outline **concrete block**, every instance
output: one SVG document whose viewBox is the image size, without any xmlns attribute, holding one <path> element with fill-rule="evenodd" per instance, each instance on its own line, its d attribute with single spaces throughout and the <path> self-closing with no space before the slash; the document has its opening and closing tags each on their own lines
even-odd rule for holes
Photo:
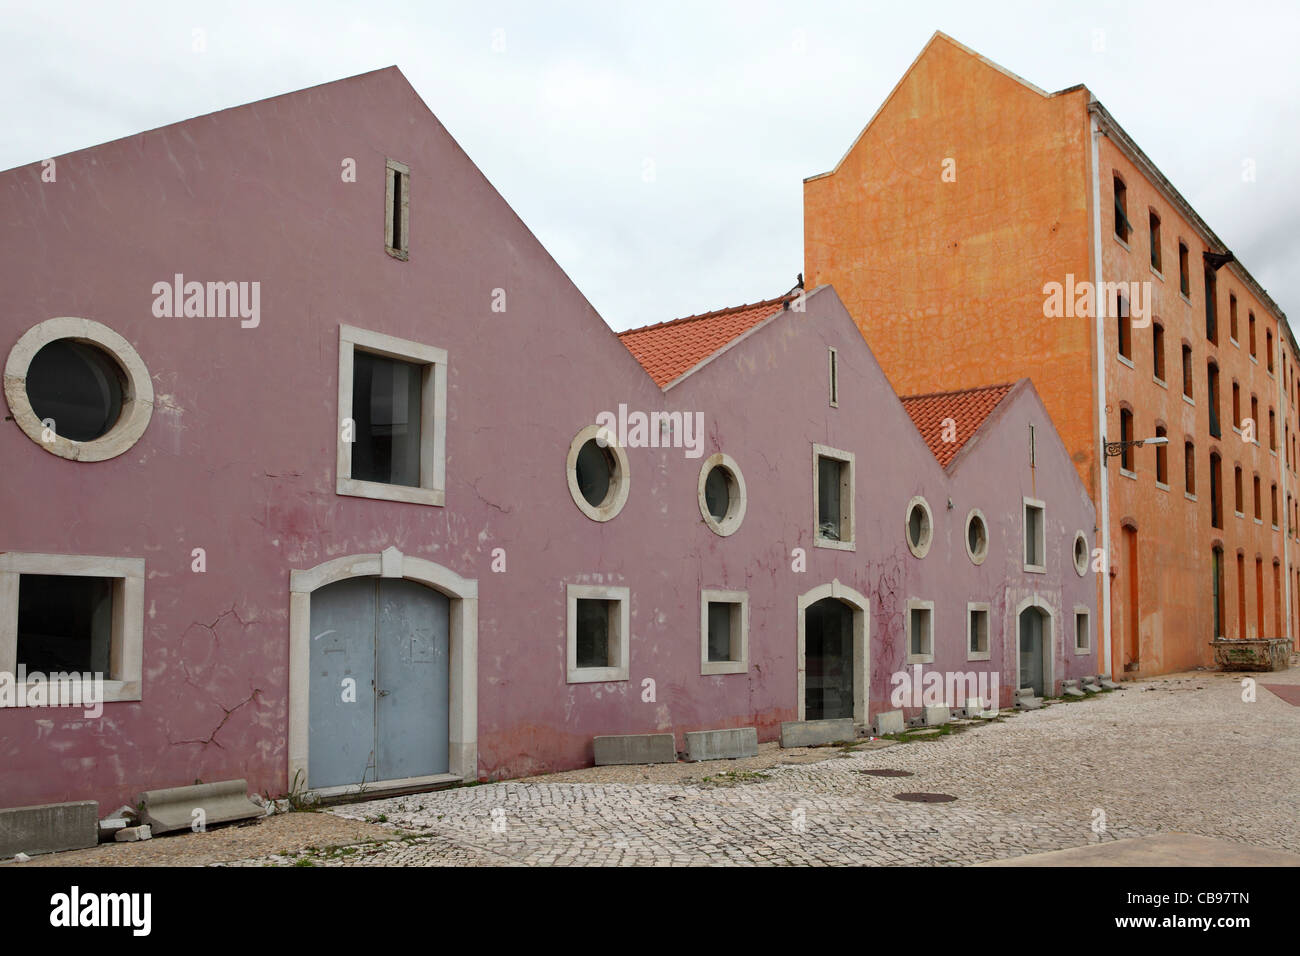
<svg viewBox="0 0 1300 956">
<path fill-rule="evenodd" d="M 927 706 L 923 708 L 923 714 L 925 726 L 930 727 L 940 726 L 948 722 L 951 718 L 950 709 L 946 706 Z"/>
<path fill-rule="evenodd" d="M 873 727 L 875 735 L 880 736 L 901 733 L 904 729 L 905 724 L 902 710 L 879 712 L 874 719 Z"/>
<path fill-rule="evenodd" d="M 1096 676 L 1087 676 L 1082 679 L 1081 688 L 1085 691 L 1093 693 L 1097 693 L 1101 691 L 1102 687 Z"/>
<path fill-rule="evenodd" d="M 1103 676 L 1099 682 L 1103 690 L 1116 690 L 1120 689 L 1120 685 Z"/>
<path fill-rule="evenodd" d="M 593 737 L 594 761 L 596 765 L 611 765 L 665 763 L 674 763 L 677 759 L 674 734 L 670 733 L 653 734 L 611 735 Z"/>
<path fill-rule="evenodd" d="M 246 780 L 241 779 L 214 783 L 147 791 L 139 795 L 143 807 L 139 822 L 149 825 L 153 834 L 193 828 L 197 821 L 204 828 L 219 824 L 260 817 L 265 812 L 248 799 Z M 201 809 L 201 815 L 194 812 Z"/>
<path fill-rule="evenodd" d="M 1015 707 L 1020 710 L 1029 710 L 1040 709 L 1043 705 L 1043 698 L 1034 696 L 1032 688 L 1023 687 L 1017 689 L 1015 701 Z"/>
<path fill-rule="evenodd" d="M 1076 698 L 1080 698 L 1086 696 L 1083 690 L 1079 689 L 1079 682 L 1076 680 L 1062 680 L 1061 691 L 1062 696 L 1067 696 Z"/>
<path fill-rule="evenodd" d="M 146 825 L 131 827 L 126 827 L 117 831 L 114 838 L 116 842 L 134 842 L 148 840 L 152 838 L 152 832 L 150 826 Z"/>
<path fill-rule="evenodd" d="M 109 817 L 99 821 L 98 826 L 98 837 L 101 842 L 110 842 L 114 840 L 118 832 L 131 826 L 132 822 L 124 817 Z"/>
<path fill-rule="evenodd" d="M 756 728 L 747 727 L 685 733 L 687 761 L 723 759 L 733 759 L 756 756 L 758 743 Z"/>
<path fill-rule="evenodd" d="M 73 802 L 0 809 L 0 858 L 10 857 L 22 852 L 29 854 L 46 853 L 95 846 L 98 841 L 98 804 L 94 801 Z"/>
<path fill-rule="evenodd" d="M 781 737 L 780 744 L 782 748 L 815 746 L 829 744 L 841 741 L 852 741 L 857 738 L 852 718 L 833 719 L 783 722 L 781 726 Z"/>
</svg>

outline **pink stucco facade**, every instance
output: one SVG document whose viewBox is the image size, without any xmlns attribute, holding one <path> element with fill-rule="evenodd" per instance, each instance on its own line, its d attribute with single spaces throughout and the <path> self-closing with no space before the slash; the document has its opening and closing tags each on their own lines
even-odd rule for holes
<svg viewBox="0 0 1300 956">
<path fill-rule="evenodd" d="M 146 789 L 244 777 L 252 790 L 279 796 L 290 787 L 290 573 L 394 548 L 477 584 L 475 769 L 465 777 L 500 778 L 591 763 L 593 735 L 755 726 L 766 741 L 799 715 L 798 600 L 834 583 L 868 599 L 870 714 L 890 708 L 890 674 L 905 668 L 904 613 L 908 598 L 934 601 L 934 660 L 926 670 L 1000 670 L 1003 707 L 1012 701 L 1017 609 L 1029 601 L 1051 613 L 1056 681 L 1097 672 L 1095 652 L 1075 654 L 1070 614 L 1082 606 L 1095 618 L 1095 577 L 1076 574 L 1071 553 L 1076 530 L 1094 539 L 1094 510 L 1031 385 L 1017 385 L 946 471 L 922 440 L 832 287 L 810 291 L 803 312 L 784 311 L 667 391 L 661 391 L 394 68 L 180 123 L 59 158 L 53 183 L 36 163 L 0 174 L 1 358 L 28 329 L 54 316 L 89 317 L 126 338 L 147 366 L 155 397 L 149 428 L 123 455 L 95 463 L 50 455 L 8 419 L 0 430 L 0 552 L 137 557 L 145 561 L 141 700 L 109 702 L 98 720 L 64 709 L 0 709 L 0 807 L 89 798 L 113 808 Z M 445 503 L 439 507 L 337 494 L 339 327 L 343 324 L 447 350 Z M 703 412 L 706 456 L 723 451 L 741 466 L 749 503 L 740 529 L 722 538 L 703 523 L 697 498 L 701 461 L 676 448 L 629 448 L 629 499 L 613 521 L 594 522 L 573 504 L 565 457 L 578 430 L 617 408 Z M 629 679 L 599 684 L 566 681 L 566 586 L 609 583 L 630 589 Z M 855 453 L 855 550 L 814 546 L 812 446 L 816 443 Z M 237 318 L 155 317 L 153 285 L 179 273 L 188 280 L 260 282 L 260 322 L 244 328 Z M 700 674 L 700 589 L 745 590 L 749 601 L 749 665 L 745 674 Z M 399 261 L 384 250 L 385 158 L 410 166 L 410 260 Z M 1023 570 L 1023 498 L 1046 503 L 1046 571 Z M 903 537 L 907 503 L 919 494 L 934 512 L 934 541 L 926 558 L 913 558 Z M 968 601 L 990 603 L 990 661 L 966 660 Z M 978 567 L 966 555 L 963 520 L 972 507 L 987 516 L 990 554 Z M 838 350 L 839 407 L 827 403 L 827 348 Z M 194 548 L 205 550 L 206 571 L 192 571 Z M 807 568 L 795 571 L 794 549 L 804 549 Z M 340 174 L 355 159 L 355 183 Z"/>
</svg>

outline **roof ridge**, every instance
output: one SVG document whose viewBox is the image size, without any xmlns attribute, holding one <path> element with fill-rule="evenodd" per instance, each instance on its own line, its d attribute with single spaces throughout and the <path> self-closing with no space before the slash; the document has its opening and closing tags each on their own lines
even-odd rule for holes
<svg viewBox="0 0 1300 956">
<path fill-rule="evenodd" d="M 740 311 L 786 303 L 795 297 L 788 294 L 784 294 L 770 299 L 718 309 L 708 312 L 696 314 L 625 330 L 617 334 L 621 337 L 627 335 L 671 326 L 704 319 L 713 318 Z"/>
<path fill-rule="evenodd" d="M 965 388 L 931 392 L 922 394 L 906 395 L 898 395 L 901 401 L 917 400 L 958 395 L 981 391 L 1000 389 L 1009 389 L 1015 386 L 1015 381 L 1005 383 L 997 383 L 980 386 L 974 386 Z"/>
</svg>

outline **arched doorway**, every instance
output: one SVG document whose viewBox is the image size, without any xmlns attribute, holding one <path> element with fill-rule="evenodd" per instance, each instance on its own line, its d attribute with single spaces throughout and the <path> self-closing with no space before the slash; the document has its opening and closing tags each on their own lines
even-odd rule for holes
<svg viewBox="0 0 1300 956">
<path fill-rule="evenodd" d="M 1052 618 L 1050 612 L 1038 605 L 1030 603 L 1022 606 L 1017 613 L 1018 637 L 1018 655 L 1017 688 L 1032 688 L 1034 696 L 1050 696 L 1054 689 L 1053 666 Z"/>
<path fill-rule="evenodd" d="M 869 698 L 869 648 L 868 633 L 869 603 L 865 597 L 837 581 L 812 589 L 798 599 L 798 717 L 803 720 L 851 718 L 858 724 L 868 720 Z"/>
<path fill-rule="evenodd" d="M 337 558 L 305 571 L 291 571 L 288 782 L 289 790 L 310 790 L 325 795 L 359 790 L 376 791 L 477 778 L 477 585 L 436 564 L 389 548 L 384 553 Z"/>
</svg>

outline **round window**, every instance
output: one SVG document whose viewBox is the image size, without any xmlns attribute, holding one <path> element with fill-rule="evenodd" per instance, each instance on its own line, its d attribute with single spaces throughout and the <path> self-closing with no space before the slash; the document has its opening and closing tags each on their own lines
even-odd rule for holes
<svg viewBox="0 0 1300 956">
<path fill-rule="evenodd" d="M 596 425 L 586 427 L 575 436 L 569 449 L 567 465 L 567 481 L 575 504 L 589 517 L 597 521 L 608 521 L 619 513 L 627 500 L 629 484 L 628 461 L 625 451 L 614 442 L 608 430 Z"/>
<path fill-rule="evenodd" d="M 922 558 L 928 553 L 932 539 L 932 518 L 928 504 L 923 497 L 913 497 L 909 503 L 907 512 L 906 535 L 909 548 L 915 557 Z"/>
<path fill-rule="evenodd" d="M 698 489 L 699 505 L 703 521 L 719 536 L 728 536 L 737 530 L 744 516 L 747 503 L 744 481 L 738 465 L 731 457 L 721 453 L 716 453 L 705 460 L 701 468 Z"/>
<path fill-rule="evenodd" d="M 1080 577 L 1084 576 L 1087 572 L 1088 566 L 1088 559 L 1090 554 L 1086 538 L 1083 532 L 1078 531 L 1074 543 L 1074 553 L 1073 555 L 1076 571 Z"/>
<path fill-rule="evenodd" d="M 579 490 L 586 501 L 594 507 L 600 507 L 605 503 L 617 469 L 617 465 L 608 448 L 601 447 L 597 440 L 593 438 L 584 443 L 579 452 L 576 465 L 576 473 Z"/>
<path fill-rule="evenodd" d="M 968 514 L 966 530 L 966 546 L 969 558 L 976 565 L 982 564 L 988 553 L 988 535 L 987 526 L 983 515 L 978 509 L 974 509 Z"/>
<path fill-rule="evenodd" d="M 68 339 L 60 339 L 43 346 L 33 358 L 27 372 L 26 392 L 34 414 L 56 434 L 76 442 L 92 441 L 108 433 L 120 418 L 124 386 L 124 374 L 113 358 L 96 346 Z"/>
<path fill-rule="evenodd" d="M 11 349 L 5 367 L 5 394 L 14 420 L 33 442 L 59 457 L 88 462 L 107 460 L 125 452 L 142 436 L 151 418 L 154 394 L 149 374 L 134 346 L 119 334 L 96 321 L 75 317 L 60 317 L 45 320 L 27 331 Z"/>
</svg>

